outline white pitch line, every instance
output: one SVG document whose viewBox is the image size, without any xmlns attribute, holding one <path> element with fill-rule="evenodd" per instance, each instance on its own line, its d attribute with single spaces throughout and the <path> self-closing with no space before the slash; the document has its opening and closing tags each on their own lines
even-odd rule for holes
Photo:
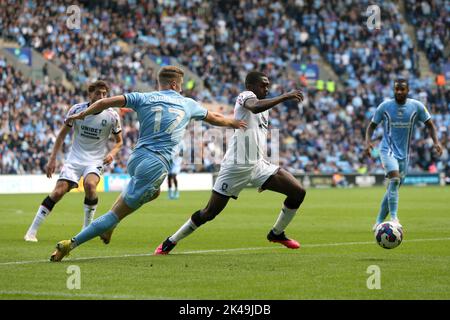
<svg viewBox="0 0 450 320">
<path fill-rule="evenodd" d="M 286 249 L 280 246 L 278 247 L 257 247 L 243 248 L 221 249 L 201 250 L 189 251 L 185 251 L 173 253 L 170 255 L 198 254 L 205 253 L 233 252 L 238 251 L 254 251 L 258 250 L 281 249 Z M 97 259 L 112 259 L 117 258 L 138 257 L 153 256 L 152 252 L 145 254 L 129 254 L 114 256 L 106 256 L 84 257 L 77 258 L 71 259 L 66 259 L 63 261 L 72 262 Z M 349 242 L 335 243 L 313 244 L 307 244 L 301 245 L 301 248 L 331 247 L 336 246 L 366 245 L 375 243 L 375 241 L 368 241 L 364 242 Z M 49 260 L 45 260 L 40 260 L 20 261 L 6 262 L 0 263 L 0 266 L 15 265 L 20 265 L 38 263 L 44 263 L 49 262 Z M 450 241 L 450 236 L 445 238 L 414 239 L 408 240 L 403 241 L 405 242 L 414 242 L 437 241 Z"/>
<path fill-rule="evenodd" d="M 80 293 L 54 292 L 45 292 L 23 291 L 0 291 L 0 296 L 22 295 L 31 296 L 59 297 L 76 298 L 82 298 L 105 299 L 125 299 L 154 300 L 171 300 L 175 298 L 161 297 L 147 297 L 143 296 L 121 295 L 98 294 Z"/>
<path fill-rule="evenodd" d="M 352 242 L 338 243 L 318 244 L 308 244 L 301 246 L 304 247 L 323 247 L 340 246 L 359 245 L 368 244 L 372 244 L 376 243 L 375 241 L 372 241 L 368 242 Z M 414 242 L 435 241 L 446 241 L 450 240 L 450 236 L 449 238 L 440 238 L 420 239 L 405 240 L 402 242 Z"/>
</svg>

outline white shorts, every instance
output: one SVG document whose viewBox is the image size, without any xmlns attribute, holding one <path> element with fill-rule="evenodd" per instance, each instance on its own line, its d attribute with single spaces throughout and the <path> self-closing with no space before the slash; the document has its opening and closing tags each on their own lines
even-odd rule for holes
<svg viewBox="0 0 450 320">
<path fill-rule="evenodd" d="M 241 191 L 245 187 L 250 183 L 259 188 L 267 181 L 269 177 L 275 174 L 279 170 L 279 166 L 274 165 L 264 159 L 260 159 L 254 166 L 221 166 L 219 173 L 214 185 L 213 190 L 218 193 L 236 199 Z"/>
<path fill-rule="evenodd" d="M 86 178 L 87 174 L 94 173 L 100 177 L 103 173 L 104 169 L 102 165 L 93 165 L 91 164 L 87 165 L 70 163 L 66 163 L 61 170 L 60 175 L 58 180 L 64 180 L 75 183 L 77 187 L 81 177 Z"/>
</svg>

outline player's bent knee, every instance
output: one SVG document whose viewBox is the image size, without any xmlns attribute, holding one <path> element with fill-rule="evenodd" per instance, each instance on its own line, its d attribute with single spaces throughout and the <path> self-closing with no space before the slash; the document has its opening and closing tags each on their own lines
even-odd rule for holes
<svg viewBox="0 0 450 320">
<path fill-rule="evenodd" d="M 303 202 L 306 195 L 306 190 L 299 186 L 290 194 L 289 194 L 284 203 L 286 207 L 290 208 L 291 209 L 295 209 L 299 208 L 302 203 Z"/>
<path fill-rule="evenodd" d="M 306 196 L 306 190 L 302 188 L 301 189 L 300 193 L 301 197 L 302 202 Z"/>
<path fill-rule="evenodd" d="M 289 194 L 290 197 L 296 198 L 301 202 L 302 202 L 306 195 L 306 190 L 304 189 L 300 186 L 295 186 L 297 187 L 293 188 L 292 193 Z"/>
<path fill-rule="evenodd" d="M 68 191 L 63 188 L 56 188 L 51 194 L 50 196 L 52 200 L 56 203 L 56 202 L 60 201 L 67 192 Z"/>
<path fill-rule="evenodd" d="M 86 183 L 84 186 L 85 192 L 91 194 L 95 194 L 97 185 L 95 184 L 97 183 Z"/>
</svg>

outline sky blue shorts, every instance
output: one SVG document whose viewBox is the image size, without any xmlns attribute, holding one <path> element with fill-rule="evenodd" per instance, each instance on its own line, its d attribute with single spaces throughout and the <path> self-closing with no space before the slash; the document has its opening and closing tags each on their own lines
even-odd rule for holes
<svg viewBox="0 0 450 320">
<path fill-rule="evenodd" d="M 405 177 L 407 172 L 407 161 L 406 159 L 402 160 L 400 160 L 394 157 L 392 153 L 381 152 L 380 155 L 383 167 L 387 176 L 389 172 L 394 171 L 399 171 L 401 179 L 402 181 Z"/>
<path fill-rule="evenodd" d="M 144 149 L 135 149 L 130 157 L 128 161 L 127 168 L 131 178 L 127 186 L 122 192 L 122 196 L 126 204 L 131 208 L 136 209 L 138 208 L 147 202 L 158 192 L 161 185 L 167 175 L 167 171 L 166 167 L 160 159 L 155 155 Z"/>
</svg>

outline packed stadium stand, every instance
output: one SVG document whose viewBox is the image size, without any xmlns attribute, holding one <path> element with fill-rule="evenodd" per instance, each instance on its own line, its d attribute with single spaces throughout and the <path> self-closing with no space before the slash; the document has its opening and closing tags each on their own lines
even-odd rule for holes
<svg viewBox="0 0 450 320">
<path fill-rule="evenodd" d="M 0 174 L 42 173 L 59 129 L 70 106 L 87 98 L 85 91 L 89 82 L 99 79 L 109 81 L 112 95 L 142 89 L 155 90 L 157 68 L 171 57 L 196 76 L 187 82 L 184 94 L 215 106 L 225 113 L 231 114 L 235 99 L 243 88 L 243 80 L 248 71 L 255 69 L 265 72 L 272 82 L 271 97 L 300 86 L 305 92 L 305 101 L 300 105 L 289 103 L 271 110 L 270 127 L 279 130 L 280 144 L 280 164 L 294 173 L 383 173 L 376 148 L 372 159 L 362 158 L 364 132 L 377 105 L 392 95 L 392 81 L 398 77 L 408 78 L 410 85 L 410 96 L 424 102 L 431 112 L 445 150 L 441 158 L 437 159 L 431 149 L 432 141 L 424 129 L 420 127 L 413 136 L 410 170 L 420 172 L 446 172 L 450 177 L 450 96 L 447 84 L 438 81 L 449 66 L 448 45 L 450 25 L 450 4 L 445 1 L 384 1 L 382 5 L 382 29 L 368 30 L 364 13 L 370 1 L 245 0 L 241 1 L 157 0 L 151 1 L 120 1 L 98 2 L 80 1 L 82 16 L 79 29 L 67 29 L 67 7 L 73 4 L 68 1 L 10 1 L 0 13 L 1 38 L 22 48 L 30 47 L 63 71 L 72 89 L 50 79 L 44 69 L 42 79 L 32 79 L 22 74 L 0 52 L 0 105 L 2 113 L 0 133 Z M 122 111 L 124 148 L 109 171 L 120 173 L 126 171 L 126 160 L 137 140 L 137 129 L 134 114 Z M 321 79 L 305 82 L 303 72 L 295 66 L 304 64 L 328 65 L 339 80 Z M 205 157 L 203 165 L 184 165 L 184 171 L 217 171 L 219 164 Z M 434 78 L 426 77 L 421 74 L 419 51 L 424 51 Z M 415 34 L 409 35 L 406 26 L 412 26 Z M 205 148 L 211 148 L 210 143 L 203 143 Z M 65 150 L 71 145 L 68 137 Z"/>
</svg>

